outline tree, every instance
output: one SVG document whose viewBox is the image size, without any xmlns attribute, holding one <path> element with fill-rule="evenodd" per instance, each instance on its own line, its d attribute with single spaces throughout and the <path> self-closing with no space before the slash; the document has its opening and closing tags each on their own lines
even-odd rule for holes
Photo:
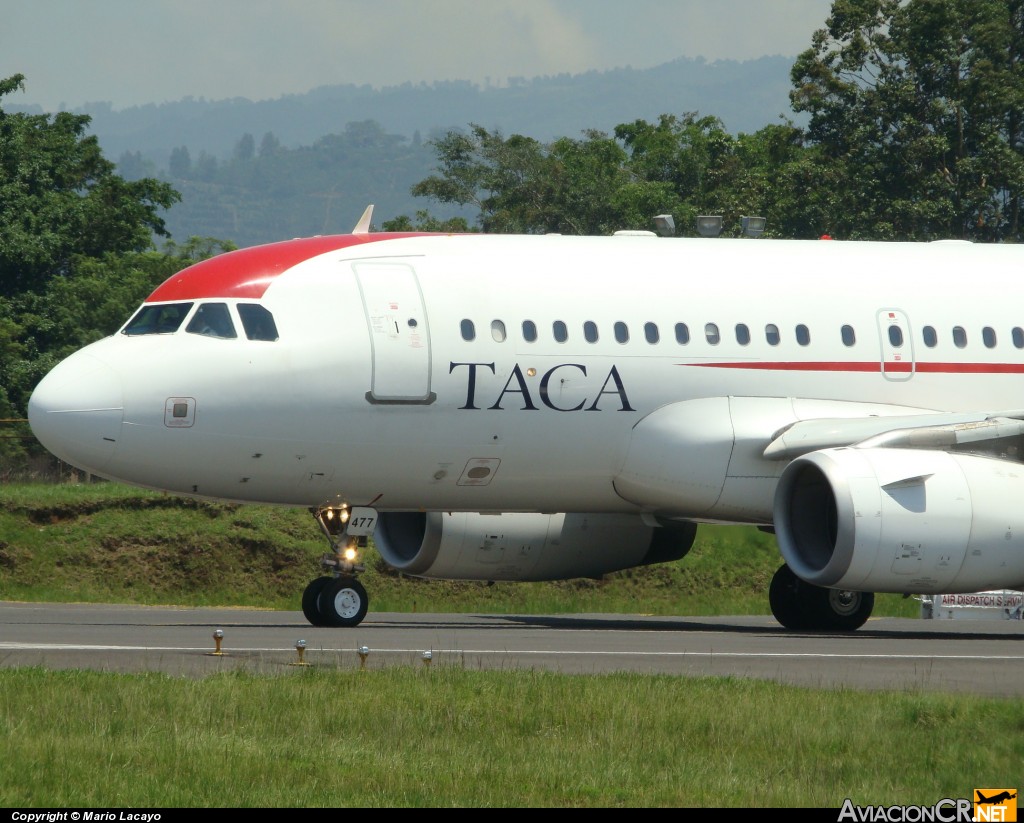
<svg viewBox="0 0 1024 823">
<path fill-rule="evenodd" d="M 127 180 L 136 180 L 145 177 L 155 176 L 156 168 L 152 161 L 144 159 L 140 151 L 131 152 L 125 151 L 120 156 L 117 162 L 117 172 Z"/>
<path fill-rule="evenodd" d="M 481 209 L 478 222 L 484 231 L 602 235 L 625 229 L 652 229 L 655 214 L 670 213 L 683 234 L 694 234 L 698 214 L 723 214 L 728 234 L 738 234 L 742 215 L 772 213 L 774 234 L 793 228 L 807 232 L 806 223 L 819 217 L 803 197 L 788 197 L 787 182 L 802 182 L 796 173 L 808 162 L 800 131 L 791 124 L 770 126 L 753 135 L 731 136 L 717 118 L 689 113 L 683 116 L 663 115 L 655 124 L 640 120 L 617 126 L 613 136 L 590 129 L 579 139 L 561 138 L 546 146 L 519 134 L 507 138 L 472 124 L 469 132 L 453 131 L 432 142 L 439 159 L 439 173 L 413 186 L 413 194 Z"/>
<path fill-rule="evenodd" d="M 924 240 L 945 237 L 1015 241 L 1021 239 L 1021 199 L 1024 194 L 1024 7 L 1022 0 L 835 0 L 825 28 L 815 33 L 811 47 L 799 56 L 792 70 L 794 110 L 811 114 L 807 136 L 818 149 L 818 163 L 833 170 L 829 183 L 836 187 L 832 232 L 841 236 Z"/>
<path fill-rule="evenodd" d="M 169 159 L 168 169 L 171 176 L 177 179 L 186 179 L 190 177 L 192 167 L 192 163 L 190 153 L 186 146 L 181 146 L 172 149 Z"/>
<path fill-rule="evenodd" d="M 255 155 L 255 140 L 251 133 L 245 133 L 235 145 L 233 153 L 233 160 L 244 162 L 251 160 Z"/>
<path fill-rule="evenodd" d="M 268 131 L 262 136 L 260 144 L 258 154 L 260 158 L 270 157 L 279 152 L 281 148 L 280 142 L 272 132 Z"/>
<path fill-rule="evenodd" d="M 52 116 L 5 112 L 0 108 L 0 297 L 8 297 L 28 290 L 43 291 L 51 279 L 67 272 L 73 255 L 134 252 L 151 247 L 153 235 L 167 235 L 158 210 L 170 207 L 180 196 L 168 185 L 149 177 L 129 182 L 114 173 L 115 165 L 103 157 L 95 137 L 84 135 L 91 118 L 64 112 Z M 0 98 L 24 87 L 24 77 L 19 74 L 0 81 Z"/>
<path fill-rule="evenodd" d="M 629 154 L 613 137 L 596 130 L 587 130 L 583 139 L 560 138 L 550 146 L 548 175 L 550 179 L 547 203 L 544 208 L 545 226 L 548 231 L 585 235 L 607 235 L 619 230 L 651 228 L 654 214 L 673 211 L 678 199 L 670 184 L 664 181 L 644 179 L 629 166 Z"/>
<path fill-rule="evenodd" d="M 468 133 L 456 130 L 430 142 L 439 156 L 439 172 L 412 187 L 412 193 L 447 203 L 475 206 L 481 211 L 477 221 L 485 233 L 537 233 L 608 234 L 618 229 L 648 227 L 653 215 L 668 208 L 673 200 L 669 185 L 637 179 L 626 166 L 627 155 L 614 138 L 595 130 L 586 131 L 582 139 L 561 138 L 548 145 L 520 134 L 507 137 L 472 123 Z"/>
<path fill-rule="evenodd" d="M 216 177 L 218 170 L 218 161 L 216 157 L 210 154 L 205 151 L 201 151 L 199 156 L 194 165 L 193 170 L 195 178 L 203 182 L 212 182 Z"/>
<path fill-rule="evenodd" d="M 739 215 L 757 213 L 755 203 L 745 202 L 740 192 L 744 168 L 738 140 L 727 132 L 719 118 L 688 112 L 680 117 L 665 114 L 660 116 L 656 125 L 643 120 L 617 126 L 615 132 L 629 156 L 629 169 L 636 178 L 668 187 L 673 196 L 665 198 L 683 234 L 695 233 L 696 217 L 702 214 L 720 214 L 727 233 L 739 226 Z"/>
<path fill-rule="evenodd" d="M 470 124 L 469 133 L 453 130 L 430 142 L 437 154 L 440 165 L 439 172 L 414 185 L 411 190 L 413 195 L 429 197 L 444 203 L 476 206 L 480 211 L 478 221 L 483 231 L 501 233 L 543 231 L 544 225 L 540 207 L 544 200 L 542 191 L 549 183 L 544 172 L 547 167 L 544 146 L 534 139 L 518 135 L 505 138 L 497 131 L 491 132 L 476 124 Z"/>
<path fill-rule="evenodd" d="M 422 232 L 445 233 L 467 233 L 472 231 L 464 218 L 456 217 L 442 220 L 430 215 L 429 210 L 417 210 L 415 222 L 406 215 L 401 215 L 391 220 L 383 222 L 381 230 L 385 232 Z"/>
</svg>

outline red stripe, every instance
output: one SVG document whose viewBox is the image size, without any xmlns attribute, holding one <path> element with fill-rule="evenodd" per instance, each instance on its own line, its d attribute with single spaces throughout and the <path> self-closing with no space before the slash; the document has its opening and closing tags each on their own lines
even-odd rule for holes
<svg viewBox="0 0 1024 823">
<path fill-rule="evenodd" d="M 877 361 L 810 361 L 743 361 L 745 362 L 679 363 L 675 365 L 717 368 L 775 371 L 875 372 L 882 373 L 882 364 Z M 918 362 L 913 364 L 905 361 L 885 365 L 886 373 L 910 373 L 912 364 L 914 372 L 921 373 L 978 374 L 1024 374 L 1024 363 L 982 363 Z"/>
<path fill-rule="evenodd" d="M 276 277 L 298 264 L 321 254 L 365 243 L 423 235 L 410 233 L 368 233 L 364 235 L 338 235 L 295 239 L 228 252 L 190 266 L 165 281 L 147 298 L 147 302 L 157 302 L 214 298 L 260 298 Z"/>
</svg>

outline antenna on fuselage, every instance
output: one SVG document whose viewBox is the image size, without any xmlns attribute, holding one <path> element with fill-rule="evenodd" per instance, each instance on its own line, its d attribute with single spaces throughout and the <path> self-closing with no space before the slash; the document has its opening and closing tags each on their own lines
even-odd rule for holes
<svg viewBox="0 0 1024 823">
<path fill-rule="evenodd" d="M 352 234 L 362 234 L 369 233 L 371 222 L 372 214 L 374 206 L 371 203 L 366 209 L 352 231 Z"/>
</svg>

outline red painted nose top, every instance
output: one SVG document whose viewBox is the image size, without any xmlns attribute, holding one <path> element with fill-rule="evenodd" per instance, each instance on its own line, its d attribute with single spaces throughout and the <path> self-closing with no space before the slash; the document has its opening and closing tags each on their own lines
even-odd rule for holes
<svg viewBox="0 0 1024 823">
<path fill-rule="evenodd" d="M 197 263 L 182 270 L 168 279 L 150 294 L 146 302 L 160 302 L 214 298 L 237 298 L 260 299 L 275 278 L 300 263 L 325 253 L 362 244 L 422 235 L 417 233 L 376 233 L 321 236 L 284 241 L 231 251 Z"/>
</svg>

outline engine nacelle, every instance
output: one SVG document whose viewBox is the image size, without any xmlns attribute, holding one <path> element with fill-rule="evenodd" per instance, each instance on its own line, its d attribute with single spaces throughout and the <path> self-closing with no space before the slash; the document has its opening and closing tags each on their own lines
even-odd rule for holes
<svg viewBox="0 0 1024 823">
<path fill-rule="evenodd" d="M 615 571 L 682 558 L 692 546 L 696 529 L 695 524 L 673 523 L 654 528 L 635 515 L 566 513 L 551 514 L 511 513 L 500 514 L 420 512 L 380 513 L 374 539 L 380 555 L 392 567 L 411 576 L 442 579 L 502 581 L 531 581 L 597 577 Z"/>
<path fill-rule="evenodd" d="M 813 452 L 794 459 L 780 477 L 774 504 L 774 527 L 783 558 L 797 577 L 820 586 L 861 591 L 911 593 L 951 593 L 1022 587 L 1024 580 L 1024 466 L 1014 462 L 972 455 L 925 450 L 836 448 Z"/>
</svg>

